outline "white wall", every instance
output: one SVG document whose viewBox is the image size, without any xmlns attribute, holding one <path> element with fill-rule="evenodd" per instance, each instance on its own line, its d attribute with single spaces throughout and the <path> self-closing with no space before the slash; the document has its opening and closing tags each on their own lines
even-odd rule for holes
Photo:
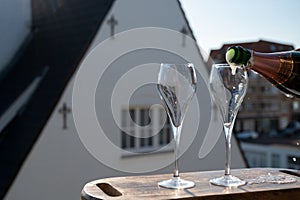
<svg viewBox="0 0 300 200">
<path fill-rule="evenodd" d="M 5 199 L 37 199 L 42 196 L 44 200 L 51 199 L 79 199 L 81 190 L 86 182 L 99 178 L 115 176 L 133 175 L 112 169 L 95 159 L 85 148 L 79 138 L 72 115 L 68 115 L 68 130 L 62 130 L 62 116 L 57 112 L 65 101 L 68 106 L 72 106 L 72 93 L 75 77 L 73 77 L 56 107 L 42 133 L 22 168 Z M 118 21 L 116 32 L 127 30 L 132 28 L 148 26 L 157 27 L 163 27 L 178 31 L 186 24 L 176 0 L 117 0 L 108 14 L 93 43 L 92 48 L 109 37 L 109 27 L 106 22 L 112 13 Z M 203 77 L 199 77 L 198 92 L 199 103 L 203 106 L 200 115 L 200 126 L 196 138 L 180 160 L 180 171 L 187 171 L 224 169 L 225 147 L 223 134 L 219 139 L 214 149 L 203 159 L 199 159 L 198 154 L 206 132 L 212 135 L 215 129 L 206 131 L 210 118 L 210 99 L 205 83 L 208 79 L 208 74 L 195 44 L 183 48 L 180 41 L 175 41 L 167 45 L 177 45 L 178 51 L 188 51 L 192 53 L 191 57 L 196 57 L 194 63 L 202 73 Z M 116 60 L 108 70 L 98 86 L 95 98 L 96 110 L 100 123 L 105 124 L 111 140 L 120 145 L 120 131 L 112 119 L 110 107 L 103 102 L 110 102 L 110 93 L 114 86 L 116 80 L 131 67 L 148 59 L 163 58 L 181 61 L 179 57 L 162 52 L 151 50 L 146 50 L 139 52 L 132 52 Z M 140 156 L 122 157 L 122 151 L 114 153 L 102 148 L 103 155 L 123 169 L 136 169 L 141 170 L 150 166 L 154 163 L 173 163 L 173 152 L 167 152 Z M 187 140 L 192 136 L 190 127 L 199 119 L 191 118 L 196 111 L 195 107 L 196 99 L 187 113 L 182 139 Z M 145 103 L 150 104 L 157 102 L 158 97 L 156 91 L 147 93 L 138 93 L 132 103 L 137 104 Z M 232 168 L 245 167 L 242 158 L 235 141 L 233 143 Z M 162 169 L 150 173 L 171 173 L 173 169 L 172 164 Z M 94 143 L 101 148 L 106 145 L 104 140 L 99 140 Z M 110 46 L 118 43 L 118 38 L 108 40 Z M 121 108 L 127 104 L 117 100 L 117 107 Z M 100 68 L 104 58 L 99 55 L 98 67 Z M 86 126 L 86 134 L 95 131 Z M 156 41 L 161 44 L 167 41 Z"/>
<path fill-rule="evenodd" d="M 31 0 L 2 0 L 0 4 L 0 31 L 1 29 L 0 38 L 0 74 L 3 69 L 10 61 L 30 31 L 31 21 Z"/>
</svg>

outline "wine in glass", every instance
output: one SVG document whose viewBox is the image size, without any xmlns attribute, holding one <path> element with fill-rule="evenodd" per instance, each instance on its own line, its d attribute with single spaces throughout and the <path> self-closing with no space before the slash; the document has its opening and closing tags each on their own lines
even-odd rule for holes
<svg viewBox="0 0 300 200">
<path fill-rule="evenodd" d="M 232 132 L 237 114 L 241 105 L 247 90 L 248 82 L 248 77 L 246 69 L 243 67 L 238 67 L 232 71 L 231 67 L 227 64 L 214 64 L 212 67 L 209 82 L 212 95 L 214 101 L 220 112 L 222 119 L 223 125 L 223 129 L 225 134 L 226 154 L 225 175 L 221 177 L 211 179 L 210 182 L 213 184 L 223 186 L 241 186 L 247 183 L 236 177 L 231 175 L 230 171 L 231 157 L 231 140 Z"/>
<path fill-rule="evenodd" d="M 174 140 L 174 144 L 175 167 L 172 179 L 162 181 L 157 184 L 162 187 L 176 189 L 181 189 L 190 188 L 195 186 L 194 182 L 181 179 L 179 175 L 178 161 L 179 149 L 179 144 L 182 126 L 185 114 L 192 99 L 195 93 L 197 80 L 194 66 L 190 63 L 186 64 L 166 64 L 162 63 L 160 67 L 158 78 L 158 82 L 157 86 L 160 97 L 163 101 L 167 111 L 168 116 L 171 122 Z"/>
</svg>

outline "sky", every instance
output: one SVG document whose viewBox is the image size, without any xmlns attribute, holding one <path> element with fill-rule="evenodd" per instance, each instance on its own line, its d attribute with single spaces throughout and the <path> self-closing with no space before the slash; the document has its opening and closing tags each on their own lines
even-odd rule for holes
<svg viewBox="0 0 300 200">
<path fill-rule="evenodd" d="M 292 45 L 296 48 L 300 48 L 300 0 L 180 0 L 193 32 L 200 47 L 203 53 L 208 54 L 202 56 L 207 57 L 211 49 L 217 49 L 226 43 L 259 41 L 258 40 L 262 39 L 269 41 L 278 42 Z"/>
</svg>

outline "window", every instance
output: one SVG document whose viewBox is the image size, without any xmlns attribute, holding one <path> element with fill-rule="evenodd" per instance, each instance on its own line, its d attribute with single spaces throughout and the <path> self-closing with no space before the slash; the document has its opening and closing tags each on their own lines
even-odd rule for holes
<svg viewBox="0 0 300 200">
<path fill-rule="evenodd" d="M 270 90 L 270 94 L 279 94 L 279 90 L 275 87 L 271 87 Z"/>
<path fill-rule="evenodd" d="M 172 132 L 169 120 L 169 119 L 168 117 L 166 125 L 162 128 L 159 134 L 159 145 L 165 145 L 171 142 L 172 136 L 171 130 Z M 160 119 L 160 123 L 164 122 L 163 121 L 162 117 L 164 116 L 163 113 L 164 112 L 166 112 L 162 109 L 159 110 L 160 114 L 159 115 Z"/>
<path fill-rule="evenodd" d="M 270 119 L 270 129 L 273 130 L 277 130 L 279 125 L 277 124 L 279 124 L 278 119 L 274 118 L 276 119 Z"/>
<path fill-rule="evenodd" d="M 272 44 L 270 46 L 270 50 L 273 51 L 275 51 L 276 50 L 276 46 Z"/>
<path fill-rule="evenodd" d="M 250 111 L 254 110 L 253 109 L 253 103 L 251 102 L 246 102 L 244 105 L 245 110 Z M 243 105 L 243 104 L 242 103 L 242 105 Z"/>
<path fill-rule="evenodd" d="M 145 153 L 154 151 L 159 149 L 165 146 L 171 142 L 172 138 L 171 127 L 168 118 L 165 124 L 163 125 L 163 117 L 167 117 L 166 116 L 165 110 L 161 108 L 155 108 L 150 111 L 149 106 L 138 106 L 134 107 L 130 107 L 129 110 L 124 108 L 121 112 L 122 127 L 121 136 L 121 145 L 122 149 L 130 152 L 139 153 Z M 161 127 L 162 125 L 163 127 L 157 135 L 153 132 L 158 129 L 155 127 Z"/>
<path fill-rule="evenodd" d="M 250 167 L 265 167 L 267 166 L 266 159 L 266 154 L 261 152 L 257 152 L 247 151 L 244 150 L 245 156 Z"/>
<path fill-rule="evenodd" d="M 274 168 L 278 167 L 281 167 L 280 162 L 280 155 L 278 154 L 272 154 L 272 167 L 276 167 Z"/>
<path fill-rule="evenodd" d="M 50 0 L 50 3 L 52 11 L 55 12 L 61 7 L 61 2 L 58 0 Z"/>
<path fill-rule="evenodd" d="M 293 107 L 294 112 L 295 111 L 299 110 L 299 102 L 297 101 L 293 101 L 293 106 L 292 104 Z"/>
</svg>

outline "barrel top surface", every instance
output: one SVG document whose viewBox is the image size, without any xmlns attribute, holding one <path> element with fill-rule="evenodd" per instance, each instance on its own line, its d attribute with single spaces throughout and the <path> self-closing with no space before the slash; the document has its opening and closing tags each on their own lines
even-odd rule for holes
<svg viewBox="0 0 300 200">
<path fill-rule="evenodd" d="M 144 176 L 136 176 L 118 177 L 95 180 L 86 184 L 82 191 L 82 199 L 86 200 L 107 199 L 107 200 L 118 199 L 184 199 L 188 198 L 201 199 L 201 197 L 220 196 L 230 194 L 256 193 L 263 192 L 291 190 L 300 194 L 300 177 L 292 174 L 298 171 L 287 169 L 259 168 L 251 168 L 247 169 L 240 169 L 232 170 L 232 175 L 239 177 L 239 178 L 248 182 L 246 185 L 239 187 L 223 187 L 210 184 L 209 180 L 212 178 L 222 176 L 225 170 L 215 171 L 192 172 L 180 174 L 181 178 L 194 181 L 196 185 L 194 188 L 178 190 L 162 188 L 158 186 L 158 182 L 171 178 L 172 174 L 163 174 Z M 260 177 L 267 177 L 272 175 L 276 177 L 297 179 L 294 183 L 277 184 L 279 183 L 262 182 L 258 183 L 252 180 L 256 180 Z M 285 172 L 292 172 L 288 174 Z"/>
</svg>

